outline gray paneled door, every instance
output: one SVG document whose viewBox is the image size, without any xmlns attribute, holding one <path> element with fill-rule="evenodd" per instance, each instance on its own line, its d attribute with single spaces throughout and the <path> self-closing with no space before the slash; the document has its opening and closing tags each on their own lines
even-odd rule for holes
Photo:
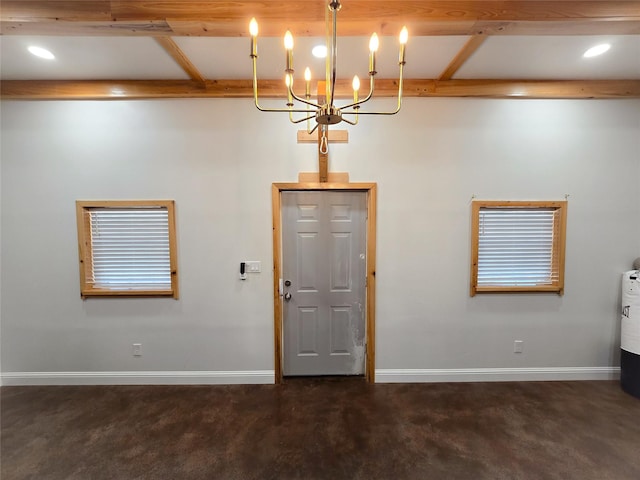
<svg viewBox="0 0 640 480">
<path fill-rule="evenodd" d="M 284 294 L 283 311 L 284 375 L 364 375 L 365 347 L 365 304 L 367 192 L 317 191 L 284 191 L 281 196 Z"/>
</svg>

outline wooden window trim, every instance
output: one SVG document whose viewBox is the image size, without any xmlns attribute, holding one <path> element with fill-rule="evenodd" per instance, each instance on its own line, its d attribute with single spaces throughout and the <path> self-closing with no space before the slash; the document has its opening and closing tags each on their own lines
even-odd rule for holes
<svg viewBox="0 0 640 480">
<path fill-rule="evenodd" d="M 473 200 L 472 204 L 471 231 L 471 271 L 470 296 L 474 296 L 478 293 L 511 293 L 534 292 L 553 292 L 563 296 L 564 290 L 564 280 L 566 236 L 567 201 L 491 201 Z M 477 286 L 478 268 L 479 230 L 479 217 L 480 209 L 489 207 L 518 208 L 552 208 L 556 210 L 554 222 L 553 262 L 558 272 L 558 281 L 551 285 L 521 286 Z"/>
<path fill-rule="evenodd" d="M 78 239 L 80 286 L 81 295 L 83 299 L 89 297 L 170 297 L 179 299 L 175 210 L 175 201 L 171 200 L 103 200 L 99 201 L 76 201 L 76 208 Z M 163 207 L 167 209 L 168 218 L 171 288 L 167 290 L 115 290 L 103 288 L 97 288 L 87 279 L 86 270 L 91 264 L 92 258 L 89 211 L 93 208 L 134 208 L 136 207 Z"/>
</svg>

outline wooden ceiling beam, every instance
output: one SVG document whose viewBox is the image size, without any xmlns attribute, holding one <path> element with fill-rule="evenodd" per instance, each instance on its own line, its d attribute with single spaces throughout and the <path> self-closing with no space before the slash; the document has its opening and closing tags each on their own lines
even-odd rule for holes
<svg viewBox="0 0 640 480">
<path fill-rule="evenodd" d="M 470 38 L 445 69 L 438 78 L 438 80 L 450 80 L 453 76 L 462 66 L 484 42 L 489 37 L 480 35 L 475 35 L 470 37 Z"/>
<path fill-rule="evenodd" d="M 176 62 L 189 76 L 193 80 L 204 84 L 206 80 L 195 66 L 186 55 L 173 40 L 171 37 L 160 36 L 155 38 L 157 42 Z"/>
<path fill-rule="evenodd" d="M 1 99 L 36 100 L 99 100 L 177 98 L 251 98 L 253 94 L 251 80 L 221 80 L 201 82 L 185 80 L 87 81 L 31 81 L 5 80 L 0 85 L 0 95 Z M 449 80 L 418 79 L 404 81 L 404 97 L 451 97 L 569 99 L 640 98 L 640 80 L 601 80 L 591 81 L 575 80 L 563 81 L 481 80 Z M 286 98 L 281 80 L 264 80 L 259 82 L 260 98 Z M 376 81 L 376 97 L 393 97 L 397 95 L 397 80 L 381 79 Z M 352 94 L 350 80 L 338 80 L 336 87 L 337 95 L 341 98 L 349 98 Z"/>
<path fill-rule="evenodd" d="M 261 35 L 278 36 L 288 27 L 299 36 L 324 36 L 324 14 L 326 0 L 266 2 L 262 0 L 229 1 L 171 0 L 3 0 L 0 15 L 0 33 L 7 35 L 150 35 L 239 36 L 248 35 L 248 20 L 255 16 L 260 23 Z M 403 24 L 407 24 L 412 35 L 576 35 L 599 34 L 640 34 L 640 1 L 542 0 L 481 1 L 475 0 L 434 0 L 426 2 L 421 0 L 344 0 L 339 16 L 339 35 L 367 35 L 373 31 L 383 34 L 396 35 Z"/>
</svg>

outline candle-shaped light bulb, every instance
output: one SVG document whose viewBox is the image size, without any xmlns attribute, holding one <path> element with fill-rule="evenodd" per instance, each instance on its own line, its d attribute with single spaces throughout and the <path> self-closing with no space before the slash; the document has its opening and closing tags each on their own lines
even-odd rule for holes
<svg viewBox="0 0 640 480">
<path fill-rule="evenodd" d="M 285 71 L 289 72 L 293 72 L 293 48 L 294 44 L 293 37 L 290 31 L 287 30 L 284 37 L 284 44 L 286 51 L 286 69 Z"/>
<path fill-rule="evenodd" d="M 377 34 L 373 33 L 370 40 L 369 47 L 370 51 L 369 66 L 369 75 L 375 75 L 376 71 L 375 70 L 375 54 L 379 46 L 379 42 Z"/>
<path fill-rule="evenodd" d="M 378 37 L 376 33 L 373 33 L 370 39 L 369 46 L 370 52 L 376 52 L 379 46 L 379 41 Z"/>
<path fill-rule="evenodd" d="M 290 31 L 288 30 L 287 30 L 284 37 L 284 43 L 285 49 L 290 50 L 292 50 L 294 45 L 293 37 Z"/>
<path fill-rule="evenodd" d="M 255 18 L 252 18 L 250 21 L 249 28 L 250 34 L 252 37 L 256 37 L 258 34 L 258 24 Z"/>
<path fill-rule="evenodd" d="M 359 90 L 360 86 L 360 81 L 358 76 L 356 74 L 353 78 L 352 85 L 353 90 L 357 92 Z"/>
<path fill-rule="evenodd" d="M 308 99 L 310 96 L 310 88 L 311 72 L 309 68 L 307 67 L 304 72 L 305 86 L 305 95 Z"/>
<path fill-rule="evenodd" d="M 358 102 L 358 92 L 360 87 L 360 83 L 359 76 L 355 75 L 352 82 L 354 102 Z"/>
<path fill-rule="evenodd" d="M 408 31 L 406 26 L 404 26 L 401 31 L 399 38 L 400 43 L 402 44 L 406 44 L 408 40 Z"/>
<path fill-rule="evenodd" d="M 404 26 L 401 31 L 399 39 L 400 43 L 400 52 L 399 63 L 404 65 L 405 61 L 405 52 L 406 44 L 408 40 L 408 31 L 406 27 L 407 26 Z"/>
<path fill-rule="evenodd" d="M 251 37 L 251 56 L 256 58 L 257 54 L 257 45 L 258 25 L 256 19 L 252 18 L 249 25 L 249 29 Z"/>
</svg>

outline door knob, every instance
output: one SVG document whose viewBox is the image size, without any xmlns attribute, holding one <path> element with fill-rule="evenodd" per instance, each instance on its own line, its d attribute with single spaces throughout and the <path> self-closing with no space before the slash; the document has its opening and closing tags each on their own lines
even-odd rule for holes
<svg viewBox="0 0 640 480">
<path fill-rule="evenodd" d="M 289 301 L 292 297 L 291 293 L 287 292 L 286 292 L 284 296 L 285 301 Z"/>
</svg>

